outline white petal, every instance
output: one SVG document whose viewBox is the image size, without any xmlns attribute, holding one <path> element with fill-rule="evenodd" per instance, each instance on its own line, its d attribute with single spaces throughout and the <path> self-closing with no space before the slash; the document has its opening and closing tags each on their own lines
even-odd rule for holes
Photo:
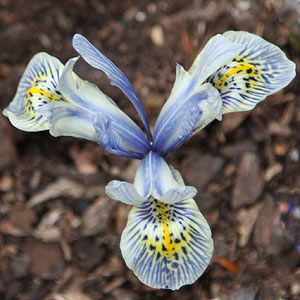
<svg viewBox="0 0 300 300">
<path fill-rule="evenodd" d="M 59 79 L 63 69 L 63 64 L 57 59 L 45 53 L 38 53 L 29 62 L 19 83 L 17 91 L 15 96 L 7 108 L 3 112 L 4 115 L 8 117 L 11 123 L 20 130 L 29 131 L 40 131 L 50 129 L 49 117 L 51 114 L 48 103 L 55 101 L 67 101 L 62 95 L 58 87 Z"/>
<path fill-rule="evenodd" d="M 158 288 L 176 290 L 185 285 L 194 283 L 203 273 L 207 267 L 212 256 L 213 248 L 213 242 L 209 226 L 192 199 L 188 199 L 174 205 L 170 205 L 151 200 L 146 202 L 139 206 L 134 206 L 130 212 L 127 225 L 121 237 L 121 251 L 127 265 L 143 283 L 154 288 Z"/>
<path fill-rule="evenodd" d="M 56 137 L 59 136 L 69 136 L 86 139 L 94 142 L 99 144 L 99 139 L 95 129 L 93 123 L 94 114 L 88 111 L 82 109 L 70 103 L 64 102 L 56 102 L 50 104 L 52 107 L 52 114 L 51 119 L 50 134 Z"/>
<path fill-rule="evenodd" d="M 73 72 L 74 66 L 77 61 L 78 61 L 79 57 L 76 57 L 69 60 L 64 67 L 59 85 L 59 89 L 63 92 L 64 96 L 68 98 L 70 102 L 87 110 L 95 112 L 99 111 L 103 111 L 104 108 L 109 109 L 118 109 L 116 103 L 99 89 L 96 85 L 80 78 Z"/>
<path fill-rule="evenodd" d="M 137 171 L 134 183 L 134 185 L 139 193 L 145 197 L 150 197 L 150 193 L 154 198 L 158 199 L 164 194 L 170 190 L 178 187 L 179 185 L 175 180 L 172 175 L 172 173 L 168 165 L 164 159 L 156 153 L 151 150 L 147 155 L 142 161 Z"/>
<path fill-rule="evenodd" d="M 231 31 L 224 33 L 225 38 L 232 42 L 241 44 L 244 48 L 234 59 L 227 63 L 221 68 L 209 77 L 207 81 L 209 82 L 219 90 L 223 103 L 222 113 L 251 110 L 260 102 L 264 100 L 267 96 L 274 93 L 288 85 L 295 75 L 295 64 L 289 60 L 280 48 L 270 43 L 257 35 L 246 32 L 240 32 Z"/>
<path fill-rule="evenodd" d="M 93 45 L 83 36 L 79 34 L 75 34 L 73 38 L 73 46 L 77 52 L 81 55 L 86 62 L 95 68 L 102 70 L 108 76 L 111 81 L 111 84 L 120 88 L 132 103 L 136 109 L 141 118 L 148 136 L 150 139 L 151 135 L 148 123 L 142 103 L 140 99 L 135 90 L 123 72 L 119 69 L 104 55 Z"/>
<path fill-rule="evenodd" d="M 197 194 L 197 190 L 195 187 L 189 186 L 180 186 L 175 189 L 170 190 L 162 196 L 159 200 L 161 202 L 168 204 L 174 204 L 181 201 L 192 198 L 193 197 Z"/>
<path fill-rule="evenodd" d="M 198 132 L 205 127 L 214 120 L 216 119 L 220 121 L 222 120 L 222 107 L 223 103 L 219 93 L 218 92 L 214 87 L 209 84 L 203 84 L 202 87 L 206 89 L 207 95 L 207 101 L 202 101 L 199 106 L 202 111 L 202 116 L 197 123 L 194 128 L 192 135 L 196 134 Z"/>
<path fill-rule="evenodd" d="M 139 205 L 146 201 L 147 199 L 143 197 L 139 194 L 138 193 L 133 185 L 129 183 L 115 180 L 110 182 L 109 183 L 105 188 L 105 192 L 108 197 L 117 201 L 120 201 L 126 204 L 133 205 Z"/>
<path fill-rule="evenodd" d="M 164 105 L 160 114 L 162 115 L 169 109 L 171 105 L 176 105 L 179 103 L 188 99 L 190 95 L 194 93 L 204 81 L 208 77 L 228 62 L 232 60 L 243 48 L 243 46 L 236 43 L 231 42 L 223 36 L 218 34 L 210 39 L 207 44 L 197 57 L 187 73 L 181 65 L 177 65 L 176 72 L 176 79 L 170 95 L 167 101 Z"/>
<path fill-rule="evenodd" d="M 230 40 L 219 34 L 210 39 L 204 48 L 199 54 L 193 63 L 191 67 L 188 72 L 194 76 L 196 76 L 198 81 L 202 83 L 205 79 L 229 61 L 233 59 L 244 47 L 237 42 Z"/>
<path fill-rule="evenodd" d="M 222 116 L 221 112 L 222 108 L 222 101 L 218 91 L 209 82 L 198 86 L 192 91 L 187 98 L 177 102 L 166 110 L 162 110 L 155 125 L 153 137 L 153 148 L 159 153 L 165 155 L 173 151 L 177 148 L 187 139 L 203 128 L 215 119 L 221 120 Z"/>
<path fill-rule="evenodd" d="M 108 136 L 104 137 L 106 133 L 103 127 L 110 122 L 111 126 L 109 128 L 119 137 L 122 143 L 118 145 L 119 149 L 129 153 L 128 157 L 135 157 L 130 155 L 131 152 L 138 153 L 147 153 L 150 146 L 148 141 L 141 129 L 122 111 L 118 108 L 114 102 L 107 96 L 95 85 L 87 81 L 80 79 L 72 70 L 78 58 L 74 58 L 69 60 L 66 65 L 61 76 L 59 87 L 64 96 L 68 98 L 69 102 L 95 114 L 95 122 L 94 124 L 98 133 L 100 140 L 109 142 L 110 140 Z M 121 155 L 121 153 L 115 153 L 113 145 L 104 142 L 103 145 L 109 151 L 115 154 Z M 122 145 L 127 145 L 131 144 L 133 146 L 121 149 Z M 108 120 L 105 124 L 102 121 L 103 119 Z"/>
</svg>

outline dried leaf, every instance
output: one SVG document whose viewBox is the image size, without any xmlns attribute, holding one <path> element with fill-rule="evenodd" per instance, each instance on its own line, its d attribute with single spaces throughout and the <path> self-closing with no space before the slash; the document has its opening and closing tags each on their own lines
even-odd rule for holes
<svg viewBox="0 0 300 300">
<path fill-rule="evenodd" d="M 212 261 L 219 264 L 220 265 L 224 268 L 236 274 L 239 274 L 239 271 L 237 266 L 233 263 L 227 259 L 226 258 L 213 256 Z"/>
<path fill-rule="evenodd" d="M 63 270 L 64 264 L 63 256 L 62 252 L 58 243 L 45 243 L 37 240 L 31 239 L 27 239 L 24 246 L 24 253 L 31 258 L 31 271 L 34 275 L 38 275 L 44 279 L 54 279 L 58 278 Z"/>
<path fill-rule="evenodd" d="M 62 196 L 67 196 L 71 197 L 78 198 L 82 197 L 85 191 L 85 187 L 79 183 L 66 178 L 61 178 L 56 181 L 50 184 L 44 189 L 40 192 L 36 193 L 28 202 L 28 206 L 31 207 L 35 206 L 51 199 L 56 198 Z"/>
<path fill-rule="evenodd" d="M 98 233 L 106 230 L 107 226 L 107 222 L 110 215 L 111 211 L 115 205 L 115 203 L 110 199 L 106 197 L 100 197 L 91 205 L 90 205 L 84 214 L 82 218 L 82 222 L 81 235 L 86 236 L 94 235 L 98 234 Z"/>
</svg>

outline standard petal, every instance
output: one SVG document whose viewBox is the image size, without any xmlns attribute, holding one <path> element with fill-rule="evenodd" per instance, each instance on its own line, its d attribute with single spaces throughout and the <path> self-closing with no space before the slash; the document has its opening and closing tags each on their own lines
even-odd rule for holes
<svg viewBox="0 0 300 300">
<path fill-rule="evenodd" d="M 149 167 L 151 176 L 152 188 L 151 194 L 154 198 L 159 199 L 164 194 L 170 190 L 178 187 L 179 185 L 178 184 L 173 177 L 168 165 L 164 159 L 159 155 L 155 152 L 151 151 L 147 156 L 145 159 L 146 162 Z"/>
<path fill-rule="evenodd" d="M 153 137 L 153 148 L 158 152 L 165 155 L 179 147 L 184 141 L 204 127 L 216 118 L 220 120 L 221 118 L 222 101 L 217 90 L 209 84 L 203 84 L 193 91 L 194 93 L 190 94 L 188 98 L 169 107 L 169 109 L 162 111 L 155 125 Z"/>
<path fill-rule="evenodd" d="M 152 152 L 150 151 L 142 160 L 136 172 L 135 178 L 134 180 L 134 184 L 133 184 L 139 194 L 143 197 L 147 199 L 151 196 L 153 183 L 152 177 L 153 175 L 150 162 L 150 156 Z"/>
<path fill-rule="evenodd" d="M 102 111 L 105 106 L 108 110 L 111 106 L 113 107 L 117 107 L 114 101 L 101 91 L 96 85 L 89 82 L 80 78 L 73 72 L 74 66 L 79 59 L 79 57 L 75 57 L 68 60 L 62 72 L 59 84 L 59 88 L 65 96 L 68 96 L 70 102 L 87 110 L 94 111 L 92 112 Z M 76 98 L 74 95 L 77 90 L 79 95 Z"/>
<path fill-rule="evenodd" d="M 143 159 L 144 155 L 148 150 L 145 146 L 137 137 L 134 133 L 131 127 L 128 127 L 126 123 L 122 123 L 121 120 L 116 120 L 115 118 L 111 118 L 109 115 L 101 114 L 100 113 L 95 115 L 94 122 L 94 126 L 99 139 L 102 146 L 109 152 L 116 155 L 130 158 Z"/>
<path fill-rule="evenodd" d="M 118 155 L 135 158 L 142 158 L 144 154 L 148 152 L 150 147 L 149 142 L 140 128 L 123 112 L 117 107 L 115 103 L 92 83 L 82 80 L 72 71 L 77 58 L 68 61 L 61 76 L 59 87 L 64 96 L 68 98 L 70 102 L 94 114 L 95 118 L 93 119 L 95 128 L 101 143 L 106 150 Z"/>
<path fill-rule="evenodd" d="M 51 112 L 49 109 L 49 103 L 55 101 L 67 101 L 62 95 L 58 87 L 58 82 L 64 66 L 58 59 L 45 53 L 37 53 L 31 60 L 26 68 L 22 77 L 19 83 L 17 91 L 15 96 L 7 108 L 3 112 L 4 115 L 8 117 L 11 123 L 20 130 L 29 131 L 40 131 L 49 129 L 50 125 L 49 120 L 49 116 L 51 116 Z"/>
<path fill-rule="evenodd" d="M 127 265 L 143 283 L 154 288 L 170 289 L 175 290 L 179 289 L 181 286 L 194 283 L 203 273 L 207 267 L 211 259 L 213 250 L 213 242 L 209 226 L 192 198 L 173 205 L 164 204 L 156 200 L 148 201 L 139 206 L 134 206 L 130 212 L 127 225 L 121 237 L 121 251 Z"/>
<path fill-rule="evenodd" d="M 54 102 L 50 103 L 51 107 L 52 114 L 50 120 L 51 125 L 50 128 L 50 134 L 56 137 L 59 136 L 69 136 L 86 139 L 94 142 L 99 144 L 99 139 L 94 126 L 93 123 L 94 114 L 88 111 L 82 109 L 70 103 L 64 102 Z"/>
<path fill-rule="evenodd" d="M 75 34 L 73 38 L 73 46 L 77 52 L 81 55 L 86 62 L 95 68 L 102 70 L 108 77 L 111 81 L 111 84 L 120 88 L 133 104 L 141 118 L 146 130 L 148 138 L 151 138 L 151 134 L 145 112 L 141 101 L 135 90 L 127 78 L 122 71 L 118 68 L 104 55 L 86 39 L 86 38 L 79 34 Z"/>
<path fill-rule="evenodd" d="M 219 90 L 223 103 L 222 113 L 251 110 L 260 102 L 264 100 L 269 95 L 274 93 L 288 85 L 295 76 L 295 64 L 289 60 L 280 48 L 272 44 L 260 37 L 254 34 L 246 32 L 241 32 L 229 31 L 223 34 L 227 40 L 231 42 L 243 45 L 243 49 L 234 59 L 227 63 L 208 78 L 207 82 L 209 82 Z"/>
<path fill-rule="evenodd" d="M 135 178 L 134 185 L 139 194 L 146 198 L 152 197 L 166 203 L 172 204 L 195 196 L 197 192 L 196 188 L 189 186 L 185 186 L 184 183 L 181 184 L 177 182 L 173 175 L 173 172 L 170 168 L 166 162 L 161 156 L 151 150 L 147 155 L 141 162 L 137 171 Z"/>
<path fill-rule="evenodd" d="M 115 180 L 110 182 L 109 183 L 105 188 L 105 192 L 108 197 L 117 201 L 120 201 L 126 204 L 133 205 L 140 205 L 148 199 L 143 197 L 139 194 L 138 194 L 135 188 L 132 184 Z"/>
<path fill-rule="evenodd" d="M 139 193 L 144 196 L 147 196 L 151 194 L 154 198 L 159 199 L 164 194 L 170 190 L 178 187 L 179 185 L 175 180 L 172 175 L 172 173 L 167 163 L 161 156 L 151 150 L 147 155 L 142 161 L 138 169 L 135 180 L 134 184 Z M 148 185 L 150 188 L 150 192 L 149 194 L 144 192 L 149 190 Z M 146 184 L 147 188 L 144 188 Z"/>
</svg>

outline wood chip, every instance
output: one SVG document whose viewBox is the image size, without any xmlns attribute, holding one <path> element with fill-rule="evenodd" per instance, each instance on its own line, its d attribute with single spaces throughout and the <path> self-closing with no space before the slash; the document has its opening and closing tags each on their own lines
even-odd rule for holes
<svg viewBox="0 0 300 300">
<path fill-rule="evenodd" d="M 116 277 L 115 279 L 108 283 L 104 289 L 103 290 L 104 293 L 107 294 L 111 292 L 115 289 L 119 287 L 125 283 L 126 279 L 123 277 Z"/>
<path fill-rule="evenodd" d="M 238 231 L 239 235 L 238 242 L 239 247 L 245 247 L 249 240 L 252 230 L 257 219 L 259 213 L 261 209 L 262 205 L 261 203 L 257 204 L 252 206 L 252 207 L 245 209 L 246 208 L 241 208 L 237 213 L 237 218 L 240 223 L 238 227 Z"/>
<path fill-rule="evenodd" d="M 233 189 L 233 193 L 231 201 L 231 204 L 234 209 L 247 205 L 255 203 L 261 194 L 263 190 L 264 186 L 264 180 L 262 170 L 260 169 L 260 165 L 258 156 L 254 153 L 248 152 L 243 155 L 240 161 L 237 172 L 237 178 L 236 183 Z"/>
<path fill-rule="evenodd" d="M 86 236 L 95 235 L 101 232 L 106 230 L 107 226 L 107 222 L 109 217 L 112 210 L 115 205 L 114 201 L 104 196 L 100 196 L 93 204 L 88 207 L 82 218 L 81 235 Z"/>
<path fill-rule="evenodd" d="M 273 217 L 275 214 L 275 208 L 272 197 L 268 195 L 267 195 L 264 200 L 263 205 L 259 213 L 255 226 L 253 240 L 254 243 L 258 249 L 265 249 L 266 251 L 266 248 L 271 246 L 270 243 L 272 233 L 273 225 Z"/>
<path fill-rule="evenodd" d="M 116 207 L 115 213 L 116 215 L 116 232 L 120 235 L 121 235 L 127 223 L 128 219 L 128 215 L 132 207 L 123 203 L 118 203 Z"/>
<path fill-rule="evenodd" d="M 59 277 L 63 269 L 64 265 L 63 255 L 58 243 L 46 243 L 33 239 L 27 239 L 24 246 L 24 251 L 26 255 L 30 257 L 31 261 L 31 272 L 35 275 L 37 275 L 44 279 L 55 279 Z"/>
<path fill-rule="evenodd" d="M 62 196 L 68 196 L 76 198 L 78 198 L 82 197 L 85 191 L 85 190 L 84 186 L 77 182 L 66 178 L 61 178 L 56 181 L 50 184 L 44 189 L 40 192 L 36 193 L 28 202 L 28 207 L 33 207 L 51 199 L 56 198 Z"/>
<path fill-rule="evenodd" d="M 0 115 L 0 134 L 1 138 L 0 147 L 0 169 L 1 169 L 7 166 L 11 163 L 16 160 L 17 156 L 14 138 L 13 130 L 14 130 L 7 119 L 1 114 Z"/>
<path fill-rule="evenodd" d="M 34 213 L 32 209 L 22 206 L 16 208 L 12 211 L 7 220 L 3 220 L 0 225 L 0 230 L 4 233 L 6 233 L 17 236 L 25 236 L 30 234 L 32 230 L 32 223 L 34 223 L 36 219 L 35 213 Z"/>
<path fill-rule="evenodd" d="M 273 135 L 285 137 L 289 137 L 292 133 L 291 127 L 285 126 L 277 122 L 273 121 L 271 121 L 268 126 L 268 132 Z"/>
<path fill-rule="evenodd" d="M 89 150 L 88 148 L 80 149 L 76 146 L 74 146 L 70 149 L 69 154 L 71 158 L 72 158 L 75 163 L 77 169 L 80 174 L 89 175 L 96 174 L 98 171 L 98 167 L 93 161 L 93 153 L 90 148 Z"/>
<path fill-rule="evenodd" d="M 283 166 L 279 163 L 274 163 L 265 170 L 264 175 L 264 180 L 267 182 L 271 180 L 278 174 L 282 172 L 283 168 Z"/>
<path fill-rule="evenodd" d="M 164 33 L 163 29 L 161 25 L 154 25 L 150 30 L 149 35 L 150 33 L 150 37 L 153 43 L 154 44 L 159 47 L 162 47 L 164 44 L 165 40 Z"/>
<path fill-rule="evenodd" d="M 55 225 L 56 223 L 61 217 L 65 212 L 65 210 L 64 209 L 59 207 L 51 210 L 46 214 L 43 216 L 40 222 L 34 231 L 34 236 L 46 242 L 56 242 L 60 240 L 61 236 L 61 229 L 59 226 Z"/>
<path fill-rule="evenodd" d="M 75 291 L 69 291 L 65 293 L 60 293 L 54 294 L 51 298 L 51 300 L 93 300 L 88 295 L 81 293 L 83 292 Z"/>
<path fill-rule="evenodd" d="M 13 185 L 13 180 L 11 176 L 4 174 L 4 175 L 0 177 L 0 191 L 6 192 L 12 189 Z"/>
<path fill-rule="evenodd" d="M 247 111 L 248 112 L 239 112 L 237 113 L 224 115 L 223 118 L 221 125 L 221 127 L 224 133 L 227 134 L 231 133 L 232 132 L 238 128 L 241 124 L 248 116 L 251 113 Z"/>
<path fill-rule="evenodd" d="M 198 153 L 195 153 L 182 162 L 182 168 L 184 177 L 189 185 L 193 185 L 199 190 L 206 186 L 220 171 L 224 164 L 224 159 L 220 157 L 216 157 L 209 154 L 202 155 Z"/>
</svg>

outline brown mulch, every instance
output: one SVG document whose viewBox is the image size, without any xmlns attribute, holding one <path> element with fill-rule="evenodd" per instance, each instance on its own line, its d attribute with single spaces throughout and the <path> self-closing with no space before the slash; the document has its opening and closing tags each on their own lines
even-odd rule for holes
<svg viewBox="0 0 300 300">
<path fill-rule="evenodd" d="M 119 299 L 123 300 L 156 299 L 224 299 L 237 300 L 300 299 L 300 256 L 292 240 L 299 237 L 300 225 L 287 218 L 290 203 L 300 205 L 299 173 L 300 131 L 299 75 L 286 89 L 270 97 L 251 112 L 226 115 L 221 123 L 216 121 L 188 141 L 167 159 L 182 173 L 187 184 L 197 186 L 196 202 L 211 226 L 215 244 L 214 258 L 204 274 L 194 285 L 182 287 L 178 292 L 155 290 L 145 286 L 127 269 L 120 253 L 119 242 L 130 207 L 109 199 L 104 194 L 104 186 L 114 178 L 132 181 L 138 162 L 113 156 L 91 142 L 69 138 L 53 138 L 47 132 L 26 133 L 13 128 L 5 117 L 0 116 L 0 300 L 82 300 Z M 35 53 L 45 51 L 57 57 L 64 63 L 77 54 L 72 48 L 71 40 L 74 33 L 83 33 L 126 74 L 143 100 L 151 126 L 155 121 L 161 106 L 169 95 L 175 76 L 175 67 L 178 62 L 188 69 L 198 52 L 213 35 L 229 30 L 246 30 L 260 35 L 277 45 L 299 66 L 300 58 L 299 1 L 293 0 L 236 0 L 232 1 L 204 0 L 193 1 L 83 0 L 50 1 L 0 0 L 0 110 L 6 107 L 13 96 L 25 66 Z M 76 70 L 84 78 L 96 83 L 138 122 L 137 114 L 124 95 L 116 88 L 110 86 L 104 74 L 91 68 L 81 61 Z"/>
</svg>

